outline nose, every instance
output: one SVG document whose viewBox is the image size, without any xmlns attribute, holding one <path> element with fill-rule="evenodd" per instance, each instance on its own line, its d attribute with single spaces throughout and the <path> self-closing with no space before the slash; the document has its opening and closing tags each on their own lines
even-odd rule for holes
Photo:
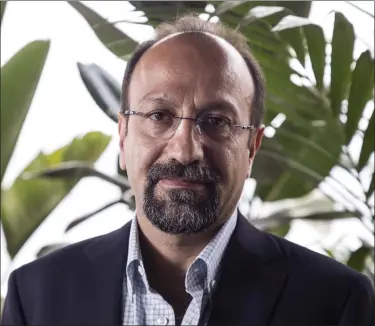
<svg viewBox="0 0 375 326">
<path fill-rule="evenodd" d="M 201 138 L 197 129 L 195 120 L 185 118 L 180 120 L 179 124 L 176 129 L 174 135 L 170 139 L 166 148 L 168 158 L 176 160 L 180 163 L 185 165 L 190 163 L 203 161 L 203 150 Z"/>
</svg>

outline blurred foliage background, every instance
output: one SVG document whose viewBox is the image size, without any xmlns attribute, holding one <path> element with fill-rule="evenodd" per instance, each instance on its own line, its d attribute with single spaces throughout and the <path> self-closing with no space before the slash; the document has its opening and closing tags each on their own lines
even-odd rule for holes
<svg viewBox="0 0 375 326">
<path fill-rule="evenodd" d="M 311 1 L 238 1 L 234 2 L 200 1 L 183 2 L 165 1 L 129 1 L 135 8 L 122 22 L 154 26 L 188 12 L 206 15 L 201 17 L 215 22 L 220 21 L 244 34 L 253 53 L 262 66 L 267 82 L 266 116 L 265 123 L 267 127 L 262 147 L 255 161 L 252 175 L 254 187 L 245 198 L 244 214 L 258 227 L 283 237 L 287 235 L 294 220 L 328 222 L 356 217 L 373 237 L 374 231 L 374 69 L 373 48 L 364 51 L 358 56 L 353 53 L 357 38 L 353 26 L 341 12 L 334 12 L 334 24 L 332 38 L 328 40 L 321 27 L 309 20 Z M 126 174 L 119 169 L 117 175 L 109 175 L 96 169 L 95 164 L 110 142 L 110 137 L 100 132 L 90 132 L 49 153 L 41 153 L 32 160 L 10 186 L 1 188 L 1 222 L 9 255 L 13 259 L 33 233 L 82 178 L 91 177 L 99 178 L 118 187 L 120 197 L 100 208 L 76 219 L 65 228 L 67 232 L 99 213 L 120 202 L 133 210 L 135 204 Z M 36 89 L 46 59 L 49 54 L 50 41 L 37 40 L 26 45 L 1 67 L 1 181 L 13 152 Z M 112 121 L 115 129 L 120 106 L 120 81 L 108 73 L 105 66 L 76 62 L 83 83 L 97 105 Z M 110 22 L 81 2 L 75 1 L 68 3 L 91 27 L 104 47 L 123 60 L 127 60 L 139 43 L 116 26 L 117 22 Z M 361 244 L 355 251 L 338 254 L 335 248 L 324 248 L 326 254 L 368 275 L 373 281 L 374 269 L 374 243 L 360 238 Z M 37 256 L 43 255 L 68 243 L 46 243 Z M 355 138 L 361 149 L 358 158 L 352 154 L 351 147 Z M 344 173 L 362 192 L 354 191 L 351 185 L 340 178 Z M 1 1 L 1 21 L 8 5 L 8 1 Z M 273 209 L 265 214 L 261 208 L 271 202 Z"/>
</svg>

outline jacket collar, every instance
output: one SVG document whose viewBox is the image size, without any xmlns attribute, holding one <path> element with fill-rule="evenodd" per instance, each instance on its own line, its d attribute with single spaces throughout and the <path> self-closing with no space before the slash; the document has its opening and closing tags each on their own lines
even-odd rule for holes
<svg viewBox="0 0 375 326">
<path fill-rule="evenodd" d="M 281 256 L 281 252 L 276 243 L 265 233 L 253 227 L 239 211 L 237 224 L 223 258 L 222 269 L 216 292 L 213 297 L 213 306 L 209 321 L 210 325 L 265 325 L 272 312 L 273 307 L 280 292 L 286 280 L 286 273 L 283 272 Z M 88 294 L 87 300 L 80 302 L 82 313 L 86 313 L 83 324 L 101 325 L 121 325 L 123 308 L 122 301 L 124 272 L 126 267 L 131 220 L 121 228 L 111 233 L 92 240 L 84 249 L 91 262 L 87 276 L 91 280 L 93 285 Z"/>
<path fill-rule="evenodd" d="M 217 290 L 213 298 L 213 302 L 212 309 L 209 321 L 209 325 L 254 325 L 260 326 L 269 324 L 275 304 L 287 279 L 287 276 L 284 270 L 281 250 L 268 234 L 261 231 L 256 228 L 247 221 L 245 217 L 240 214 L 234 233 L 229 243 L 227 249 L 223 262 L 223 269 L 218 284 Z"/>
</svg>

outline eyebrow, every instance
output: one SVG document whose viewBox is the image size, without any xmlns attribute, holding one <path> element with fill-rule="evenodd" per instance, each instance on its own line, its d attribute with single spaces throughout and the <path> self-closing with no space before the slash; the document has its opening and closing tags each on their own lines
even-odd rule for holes
<svg viewBox="0 0 375 326">
<path fill-rule="evenodd" d="M 209 102 L 198 108 L 198 115 L 208 111 L 213 111 L 213 110 L 225 112 L 232 114 L 237 118 L 239 114 L 238 110 L 233 102 L 226 99 L 218 99 Z M 159 94 L 151 95 L 153 94 L 147 94 L 140 100 L 139 105 L 140 106 L 146 102 L 151 102 L 159 104 L 171 106 L 175 108 L 179 108 L 175 100 L 174 100 L 165 93 Z"/>
<path fill-rule="evenodd" d="M 199 115 L 205 112 L 215 111 L 219 111 L 232 115 L 235 119 L 239 119 L 239 111 L 235 104 L 231 101 L 224 99 L 217 99 L 219 100 L 214 100 L 206 104 L 200 108 L 198 115 Z"/>
<path fill-rule="evenodd" d="M 172 106 L 177 106 L 176 102 L 171 98 L 167 95 L 163 93 L 164 94 L 159 94 L 155 95 L 147 94 L 140 100 L 139 105 L 141 105 L 145 102 L 153 102 L 159 104 L 166 104 Z"/>
</svg>

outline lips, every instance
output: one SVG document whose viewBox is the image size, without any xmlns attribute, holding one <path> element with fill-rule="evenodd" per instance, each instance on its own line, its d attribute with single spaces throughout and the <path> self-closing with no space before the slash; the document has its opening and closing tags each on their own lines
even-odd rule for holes
<svg viewBox="0 0 375 326">
<path fill-rule="evenodd" d="M 199 188 L 204 187 L 208 184 L 199 180 L 195 180 L 177 179 L 162 179 L 159 181 L 161 185 L 169 187 L 191 188 Z"/>
</svg>

